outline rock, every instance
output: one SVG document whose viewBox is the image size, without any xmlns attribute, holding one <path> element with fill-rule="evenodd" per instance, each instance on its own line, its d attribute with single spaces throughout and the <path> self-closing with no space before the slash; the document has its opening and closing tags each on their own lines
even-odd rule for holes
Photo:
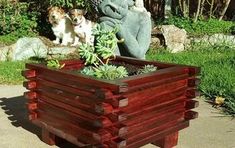
<svg viewBox="0 0 235 148">
<path fill-rule="evenodd" d="M 185 49 L 185 45 L 188 43 L 187 36 L 187 32 L 183 29 L 181 29 L 173 25 L 162 25 L 160 29 L 161 29 L 162 34 L 165 40 L 165 46 L 173 53 L 179 52 L 184 50 Z"/>
<path fill-rule="evenodd" d="M 222 44 L 233 45 L 234 47 L 235 43 L 235 36 L 233 35 L 218 34 L 215 34 L 211 35 L 206 35 L 201 38 L 196 38 L 190 39 L 194 42 L 201 42 L 211 44 L 209 45 Z"/>
<path fill-rule="evenodd" d="M 59 57 L 72 54 L 76 51 L 76 47 L 51 47 L 53 48 L 49 48 L 48 51 L 48 55 L 52 57 Z"/>
<path fill-rule="evenodd" d="M 159 38 L 157 37 L 152 37 L 151 40 L 150 48 L 157 48 L 161 46 L 161 42 Z"/>
<path fill-rule="evenodd" d="M 23 60 L 27 59 L 31 57 L 36 57 L 43 58 L 47 56 L 47 46 L 38 38 L 33 38 L 25 37 L 23 38 L 22 38 L 17 41 L 15 49 L 13 49 L 12 54 L 13 55 L 12 58 L 13 61 L 19 60 Z"/>
<path fill-rule="evenodd" d="M 59 57 L 72 54 L 76 51 L 76 48 L 75 47 L 63 46 L 56 46 L 58 47 L 52 46 L 48 47 L 40 38 L 32 38 L 27 37 L 19 39 L 15 44 L 14 44 L 10 46 L 6 46 L 0 47 L 0 61 L 4 61 L 11 60 L 13 61 L 22 60 L 28 59 L 33 57 L 42 58 L 47 58 L 48 56 L 53 57 Z"/>
<path fill-rule="evenodd" d="M 0 47 L 0 61 L 8 61 L 12 60 L 12 52 L 16 45 L 14 43 L 13 45 Z"/>
</svg>

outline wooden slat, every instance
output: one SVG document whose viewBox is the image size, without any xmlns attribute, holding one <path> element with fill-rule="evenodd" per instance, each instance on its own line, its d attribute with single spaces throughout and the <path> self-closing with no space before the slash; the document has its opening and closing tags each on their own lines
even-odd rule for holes
<svg viewBox="0 0 235 148">
<path fill-rule="evenodd" d="M 72 134 L 65 133 L 59 129 L 49 125 L 43 121 L 37 120 L 35 120 L 31 122 L 35 123 L 34 124 L 40 127 L 45 128 L 49 131 L 57 136 L 66 140 L 78 146 L 83 147 L 87 146 L 88 144 L 83 143 L 79 141 L 78 140 L 75 136 L 71 135 Z"/>
<path fill-rule="evenodd" d="M 146 144 L 146 143 L 150 143 L 161 138 L 170 134 L 178 131 L 189 126 L 189 122 L 188 121 L 186 121 L 181 122 L 177 123 L 179 124 L 173 125 L 161 131 L 157 132 L 153 133 L 155 134 L 150 134 L 150 135 L 135 141 L 136 142 L 130 143 L 132 142 L 128 142 L 126 148 L 135 148 L 140 147 Z"/>
<path fill-rule="evenodd" d="M 185 106 L 186 110 L 188 110 L 193 109 L 199 106 L 199 102 L 194 100 L 187 100 Z"/>
<path fill-rule="evenodd" d="M 159 126 L 166 124 L 171 121 L 174 120 L 180 119 L 182 118 L 184 114 L 184 110 L 181 108 L 175 108 L 176 111 L 157 116 L 152 118 L 148 120 L 144 120 L 141 122 L 131 126 L 128 126 L 128 132 L 127 136 L 130 137 L 137 135 L 150 129 L 152 129 Z"/>
<path fill-rule="evenodd" d="M 199 85 L 200 83 L 200 79 L 195 77 L 189 77 L 188 80 L 188 86 L 190 87 L 194 87 Z"/>
<path fill-rule="evenodd" d="M 153 72 L 145 74 L 138 75 L 132 76 L 125 78 L 121 79 L 122 82 L 127 83 L 130 88 L 134 86 L 143 85 L 143 84 L 147 85 L 149 83 L 150 86 L 155 83 L 158 84 L 163 84 L 163 83 L 168 81 L 169 83 L 169 78 L 178 77 L 176 76 L 183 75 L 184 78 L 187 78 L 187 71 L 185 71 L 185 68 L 179 67 L 172 67 L 165 69 L 157 70 L 157 72 Z M 156 81 L 160 81 L 161 82 L 156 82 Z M 167 80 L 164 80 L 165 79 Z"/>
<path fill-rule="evenodd" d="M 24 97 L 29 100 L 35 100 L 37 97 L 37 93 L 33 91 L 29 91 L 24 93 Z"/>
<path fill-rule="evenodd" d="M 157 104 L 160 105 L 162 103 L 164 103 L 171 100 L 174 100 L 180 97 L 184 96 L 184 95 L 186 88 L 187 87 L 183 87 L 181 88 L 173 89 L 169 92 L 165 93 L 154 94 L 148 97 L 142 97 L 141 99 L 135 98 L 137 99 L 132 99 L 132 102 L 128 106 L 123 108 L 122 110 L 126 112 L 129 110 L 131 110 L 135 111 L 139 109 L 139 108 L 143 108 L 149 105 L 155 105 L 156 103 L 154 102 L 158 102 Z"/>
<path fill-rule="evenodd" d="M 37 85 L 37 82 L 35 81 L 25 81 L 27 82 L 23 82 L 23 85 L 26 89 L 31 90 L 36 89 Z"/>
<path fill-rule="evenodd" d="M 152 143 L 153 144 L 159 147 L 164 148 L 171 148 L 176 146 L 178 142 L 178 136 L 179 132 L 174 132 L 176 133 L 172 133 Z"/>
<path fill-rule="evenodd" d="M 175 119 L 177 120 L 172 120 L 166 123 L 156 127 L 150 129 L 142 132 L 140 133 L 127 138 L 127 144 L 132 143 L 136 143 L 134 142 L 141 140 L 139 139 L 143 139 L 155 134 L 156 133 L 163 131 L 173 126 L 176 126 L 179 121 L 180 123 L 179 119 Z M 180 130 L 179 128 L 178 130 Z"/>
<path fill-rule="evenodd" d="M 27 79 L 33 78 L 36 77 L 36 70 L 24 70 L 26 71 L 22 71 L 21 75 L 22 73 L 22 77 L 23 76 Z"/>
<path fill-rule="evenodd" d="M 189 111 L 185 112 L 185 120 L 191 120 L 197 118 L 198 118 L 198 113 L 194 111 Z"/>
<path fill-rule="evenodd" d="M 120 62 L 124 62 L 130 64 L 139 66 L 150 65 L 154 65 L 160 68 L 161 69 L 172 67 L 185 67 L 189 68 L 189 72 L 191 75 L 194 74 L 198 74 L 200 73 L 200 69 L 199 67 L 186 65 L 180 64 L 167 63 L 156 61 L 151 61 L 136 59 L 137 58 L 125 57 L 117 56 L 115 60 L 115 61 Z"/>
<path fill-rule="evenodd" d="M 59 134 L 55 133 L 53 134 L 60 136 L 58 137 L 63 137 L 64 134 L 70 135 L 73 137 L 74 137 L 83 143 L 88 144 L 95 144 L 99 143 L 100 139 L 95 139 L 92 134 L 93 133 L 86 133 L 85 131 L 70 123 L 65 121 L 62 119 L 57 118 L 44 113 L 44 112 L 39 110 L 38 112 L 39 116 L 40 117 L 36 120 L 42 122 L 43 122 L 45 127 L 51 126 L 51 127 L 59 130 Z M 67 137 L 64 138 L 67 140 Z M 100 138 L 99 136 L 98 138 Z M 109 140 L 108 138 L 107 140 Z"/>
<path fill-rule="evenodd" d="M 53 69 L 49 69 L 45 66 L 38 64 L 26 64 L 26 68 L 30 69 L 34 69 L 38 71 L 39 75 L 43 73 L 50 73 L 54 75 L 54 79 L 56 77 L 65 77 L 69 80 L 71 80 L 78 83 L 84 83 L 91 86 L 105 88 L 113 91 L 118 93 L 121 92 L 125 92 L 127 91 L 126 86 L 126 84 L 124 83 L 113 81 L 108 81 L 104 80 L 96 79 L 89 77 L 86 76 L 81 74 L 74 74 L 66 71 L 62 71 Z"/>
<path fill-rule="evenodd" d="M 164 114 L 164 112 L 172 108 L 176 109 L 181 108 L 183 109 L 184 107 L 184 100 L 179 100 L 174 102 L 173 102 L 159 106 L 155 105 L 154 107 L 147 110 L 143 109 L 145 110 L 141 110 L 134 112 L 136 113 L 128 113 L 128 120 L 123 122 L 124 124 L 129 125 L 127 126 L 133 125 L 139 122 L 141 122 L 148 119 L 155 117 L 158 114 L 156 113 L 160 113 Z"/>
<path fill-rule="evenodd" d="M 186 93 L 187 98 L 189 99 L 193 99 L 201 95 L 200 94 L 200 93 L 197 88 L 193 87 L 190 88 L 189 87 Z"/>
<path fill-rule="evenodd" d="M 178 66 L 178 64 L 167 63 L 152 61 L 142 60 L 134 58 L 129 57 L 125 57 L 117 56 L 116 57 L 115 61 L 119 62 L 123 62 L 133 65 L 143 66 L 146 65 L 154 65 L 160 68 L 167 68 L 175 66 Z"/>
<path fill-rule="evenodd" d="M 176 89 L 185 89 L 187 86 L 187 81 L 185 80 L 182 80 L 178 81 L 162 85 L 163 86 L 152 87 L 148 89 L 145 89 L 141 90 L 131 93 L 124 94 L 124 96 L 128 98 L 130 106 L 131 105 L 135 105 L 136 103 L 134 102 L 142 101 L 140 100 L 145 101 L 145 99 L 151 99 L 151 98 L 165 94 L 169 94 L 169 96 L 171 92 Z M 173 93 L 172 95 L 174 95 Z"/>
<path fill-rule="evenodd" d="M 33 111 L 29 111 L 29 113 L 28 117 L 30 121 L 34 120 L 38 118 L 38 114 L 37 113 Z"/>
</svg>

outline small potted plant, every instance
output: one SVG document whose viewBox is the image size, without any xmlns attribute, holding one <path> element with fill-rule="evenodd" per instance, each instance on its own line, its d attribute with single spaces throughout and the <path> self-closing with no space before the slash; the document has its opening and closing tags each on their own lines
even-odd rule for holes
<svg viewBox="0 0 235 148">
<path fill-rule="evenodd" d="M 42 128 L 42 140 L 51 145 L 55 144 L 56 136 L 65 139 L 79 146 L 102 147 L 139 147 L 149 143 L 152 143 L 161 147 L 174 147 L 177 143 L 178 131 L 189 126 L 189 120 L 197 117 L 197 113 L 190 110 L 198 106 L 198 102 L 193 100 L 198 94 L 197 89 L 199 68 L 190 66 L 140 60 L 132 58 L 115 56 L 114 53 L 118 41 L 115 36 L 117 29 L 110 31 L 102 31 L 98 26 L 94 33 L 96 36 L 96 43 L 95 47 L 84 44 L 78 49 L 81 59 L 61 61 L 51 60 L 46 64 L 26 64 L 27 69 L 22 73 L 28 81 L 23 84 L 29 91 L 24 94 L 28 101 L 29 119 L 35 124 Z"/>
</svg>

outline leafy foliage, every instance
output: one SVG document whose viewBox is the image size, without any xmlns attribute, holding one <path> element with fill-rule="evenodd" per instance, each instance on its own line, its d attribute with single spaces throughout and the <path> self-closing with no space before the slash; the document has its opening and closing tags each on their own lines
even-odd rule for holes
<svg viewBox="0 0 235 148">
<path fill-rule="evenodd" d="M 88 4 L 87 0 L 49 0 L 49 4 L 53 6 L 58 6 L 68 8 L 72 8 L 77 7 L 82 8 L 87 7 L 89 3 Z"/>
<path fill-rule="evenodd" d="M 230 33 L 232 32 L 232 28 L 235 24 L 234 22 L 226 21 L 220 21 L 216 19 L 202 20 L 198 20 L 197 22 L 193 22 L 193 20 L 189 18 L 173 17 L 172 17 L 161 23 L 159 24 L 172 24 L 180 28 L 182 28 L 186 30 L 190 35 L 197 35 L 195 36 L 204 35 L 209 35 L 217 33 Z"/>
<path fill-rule="evenodd" d="M 37 26 L 37 22 L 36 22 L 38 14 L 37 12 L 32 12 L 28 13 L 29 8 L 29 4 L 25 2 L 16 3 L 10 4 L 9 1 L 5 0 L 1 1 L 0 2 L 0 14 L 1 12 L 0 19 L 0 36 L 5 35 L 7 36 L 4 38 L 2 37 L 0 38 L 4 40 L 2 41 L 9 41 L 14 40 L 20 37 L 27 36 L 31 36 L 35 35 L 35 29 Z"/>
<path fill-rule="evenodd" d="M 138 70 L 137 74 L 142 74 L 156 71 L 157 69 L 157 67 L 153 65 L 145 65 L 143 68 Z"/>
<path fill-rule="evenodd" d="M 98 67 L 86 67 L 80 72 L 83 74 L 91 76 L 95 76 L 95 77 L 109 80 L 113 80 L 119 78 L 123 78 L 128 76 L 128 73 L 126 69 L 124 69 L 126 68 L 122 66 L 118 66 L 103 64 L 105 65 L 101 65 Z"/>
<path fill-rule="evenodd" d="M 116 28 L 112 29 L 114 30 L 108 31 L 102 30 L 100 26 L 98 24 L 97 26 L 93 31 L 93 35 L 97 36 L 96 37 L 96 43 L 97 41 L 95 48 L 96 48 L 96 52 L 104 59 L 108 59 L 110 57 L 115 56 L 114 52 L 117 47 L 117 41 L 116 34 L 118 31 L 118 29 Z"/>
<path fill-rule="evenodd" d="M 97 53 L 95 53 L 95 49 L 94 46 L 86 44 L 82 44 L 79 48 L 78 51 L 81 57 L 81 58 L 85 60 L 85 65 L 90 64 L 98 64 L 98 60 L 99 61 Z"/>
<path fill-rule="evenodd" d="M 47 63 L 47 67 L 58 69 L 60 69 L 64 67 L 66 65 L 63 64 L 61 65 L 58 60 L 54 59 L 50 60 L 48 60 Z"/>
<path fill-rule="evenodd" d="M 93 65 L 96 67 L 89 66 L 84 68 L 81 72 L 83 74 L 91 76 L 95 76 L 95 77 L 104 79 L 113 80 L 118 78 L 122 78 L 128 76 L 128 73 L 124 66 L 120 66 L 108 65 L 109 60 L 111 57 L 115 57 L 115 56 L 114 52 L 117 46 L 117 40 L 116 38 L 117 28 L 113 29 L 115 30 L 108 31 L 102 30 L 98 24 L 97 26 L 93 31 L 93 33 L 96 37 L 96 43 L 95 47 L 87 44 L 82 44 L 79 48 L 78 50 L 81 57 L 81 58 L 85 60 L 85 65 Z M 107 60 L 106 64 L 102 61 Z"/>
</svg>

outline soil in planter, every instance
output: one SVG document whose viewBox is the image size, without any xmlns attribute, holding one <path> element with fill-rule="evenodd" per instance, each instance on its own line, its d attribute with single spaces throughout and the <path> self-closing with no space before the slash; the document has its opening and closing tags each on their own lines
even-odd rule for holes
<svg viewBox="0 0 235 148">
<path fill-rule="evenodd" d="M 132 76 L 137 74 L 138 70 L 142 68 L 142 67 L 129 64 L 128 64 L 124 62 L 120 62 L 110 61 L 110 64 L 113 65 L 117 66 L 121 66 L 125 67 L 127 71 L 129 76 Z"/>
</svg>

